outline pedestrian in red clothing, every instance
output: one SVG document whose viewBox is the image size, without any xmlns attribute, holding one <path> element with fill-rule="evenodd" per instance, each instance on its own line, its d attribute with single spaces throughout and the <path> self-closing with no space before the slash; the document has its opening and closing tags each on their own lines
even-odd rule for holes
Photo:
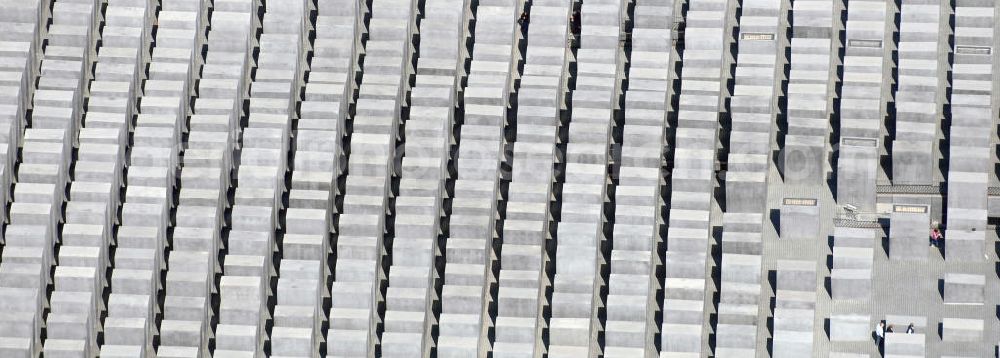
<svg viewBox="0 0 1000 358">
<path fill-rule="evenodd" d="M 938 228 L 934 228 L 931 230 L 930 237 L 931 241 L 930 246 L 939 247 L 940 247 L 941 241 L 942 239 L 943 241 L 943 236 L 941 232 Z"/>
</svg>

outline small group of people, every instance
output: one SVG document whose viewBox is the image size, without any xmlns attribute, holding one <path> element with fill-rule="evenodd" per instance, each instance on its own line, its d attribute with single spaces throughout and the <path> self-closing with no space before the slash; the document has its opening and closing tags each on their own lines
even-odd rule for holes
<svg viewBox="0 0 1000 358">
<path fill-rule="evenodd" d="M 890 324 L 887 326 L 885 320 L 881 320 L 875 328 L 874 332 L 876 344 L 881 351 L 884 343 L 885 333 L 894 333 L 894 326 Z M 905 331 L 906 334 L 913 334 L 915 331 L 914 324 L 910 323 L 907 327 Z"/>
</svg>

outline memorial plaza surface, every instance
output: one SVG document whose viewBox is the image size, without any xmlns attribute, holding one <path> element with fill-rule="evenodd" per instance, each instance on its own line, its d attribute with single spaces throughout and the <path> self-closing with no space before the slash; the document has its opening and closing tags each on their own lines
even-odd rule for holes
<svg viewBox="0 0 1000 358">
<path fill-rule="evenodd" d="M 999 3 L 994 0 L 61 0 L 0 0 L 0 347 L 0 358 L 187 357 L 691 358 L 696 357 L 995 357 L 1000 343 L 998 233 L 1000 210 L 997 120 Z M 874 328 L 884 320 L 892 330 L 879 345 Z M 937 227 L 945 238 L 935 246 L 930 235 Z"/>
</svg>

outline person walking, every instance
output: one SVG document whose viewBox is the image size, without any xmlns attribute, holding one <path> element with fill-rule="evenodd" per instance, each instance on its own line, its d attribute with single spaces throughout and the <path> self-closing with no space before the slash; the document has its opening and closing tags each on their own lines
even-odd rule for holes
<svg viewBox="0 0 1000 358">
<path fill-rule="evenodd" d="M 874 332 L 876 340 L 876 345 L 880 350 L 884 339 L 884 336 L 886 332 L 886 328 L 885 323 L 884 321 L 880 321 L 876 327 Z"/>
<path fill-rule="evenodd" d="M 572 14 L 569 19 L 569 28 L 570 32 L 567 45 L 571 48 L 575 49 L 579 48 L 580 40 L 580 25 L 579 10 L 574 10 Z"/>
<path fill-rule="evenodd" d="M 520 16 L 517 21 L 519 25 L 520 31 L 522 32 L 522 36 L 527 37 L 528 33 L 529 18 L 530 16 L 527 11 L 522 11 L 521 15 Z"/>
<path fill-rule="evenodd" d="M 906 330 L 906 334 L 913 334 L 915 330 L 914 328 L 914 324 L 912 323 L 910 323 L 907 328 Z"/>
</svg>

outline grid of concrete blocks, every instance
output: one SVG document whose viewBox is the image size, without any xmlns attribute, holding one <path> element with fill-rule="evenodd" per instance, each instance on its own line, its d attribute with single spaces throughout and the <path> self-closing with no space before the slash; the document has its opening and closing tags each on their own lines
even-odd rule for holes
<svg viewBox="0 0 1000 358">
<path fill-rule="evenodd" d="M 0 0 L 0 203 L 4 204 L 0 250 L 0 357 L 439 357 L 549 358 L 829 357 L 993 357 L 1000 333 L 996 219 L 1000 219 L 998 164 L 998 3 L 990 0 L 431 0 Z M 880 321 L 893 331 L 876 335 Z"/>
</svg>

